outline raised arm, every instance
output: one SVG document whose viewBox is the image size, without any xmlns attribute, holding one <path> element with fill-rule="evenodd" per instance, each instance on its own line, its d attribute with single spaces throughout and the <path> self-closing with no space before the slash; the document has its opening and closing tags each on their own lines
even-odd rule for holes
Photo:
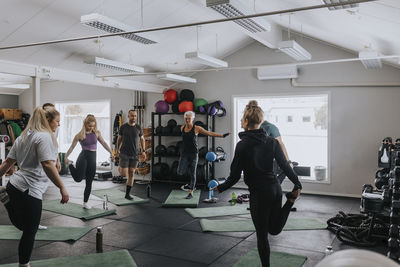
<svg viewBox="0 0 400 267">
<path fill-rule="evenodd" d="M 198 133 L 209 136 L 215 137 L 219 137 L 223 138 L 231 134 L 232 133 L 229 133 L 221 134 L 205 130 L 205 129 L 201 127 L 196 125 L 195 127 L 195 131 Z"/>
<path fill-rule="evenodd" d="M 76 145 L 79 140 L 78 141 L 78 136 L 77 134 L 74 138 L 72 143 L 70 147 L 66 153 L 65 158 L 65 162 L 68 163 L 68 157 L 72 152 L 74 149 Z"/>
</svg>

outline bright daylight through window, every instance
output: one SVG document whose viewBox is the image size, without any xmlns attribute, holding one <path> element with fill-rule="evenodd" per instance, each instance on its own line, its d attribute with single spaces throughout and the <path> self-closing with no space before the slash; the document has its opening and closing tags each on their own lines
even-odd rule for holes
<svg viewBox="0 0 400 267">
<path fill-rule="evenodd" d="M 64 153 L 67 151 L 71 144 L 75 135 L 82 129 L 83 121 L 88 114 L 92 114 L 96 117 L 98 130 L 100 131 L 103 138 L 109 145 L 111 145 L 110 130 L 111 121 L 110 118 L 110 101 L 97 101 L 95 102 L 80 102 L 68 103 L 64 102 L 56 103 L 56 108 L 60 113 L 60 127 L 58 139 L 59 145 L 59 151 Z M 97 166 L 100 166 L 102 162 L 110 161 L 110 155 L 99 142 L 97 145 Z M 81 147 L 78 143 L 74 150 L 69 157 L 70 160 L 76 162 L 78 156 L 81 151 Z"/>
<path fill-rule="evenodd" d="M 284 144 L 285 144 L 290 160 L 298 162 L 300 166 L 310 167 L 310 176 L 301 176 L 300 178 L 304 179 L 322 181 L 328 180 L 328 101 L 328 94 L 317 95 L 287 96 L 259 96 L 250 98 L 248 97 L 234 97 L 234 115 L 235 145 L 239 140 L 238 133 L 243 130 L 240 123 L 243 113 L 244 108 L 249 101 L 256 99 L 264 112 L 264 119 L 272 123 L 278 127 Z"/>
</svg>

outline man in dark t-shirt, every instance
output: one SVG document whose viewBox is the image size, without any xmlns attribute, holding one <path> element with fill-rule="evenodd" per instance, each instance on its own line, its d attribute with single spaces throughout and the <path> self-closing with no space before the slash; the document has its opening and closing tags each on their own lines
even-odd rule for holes
<svg viewBox="0 0 400 267">
<path fill-rule="evenodd" d="M 135 169 L 136 169 L 139 161 L 139 155 L 141 152 L 144 157 L 145 155 L 145 140 L 143 134 L 142 128 L 136 124 L 137 115 L 136 111 L 132 109 L 128 113 L 128 122 L 122 125 L 120 129 L 117 141 L 117 146 L 120 159 L 120 171 L 122 176 L 128 176 L 126 187 L 126 193 L 125 198 L 133 201 L 133 197 L 130 194 L 131 187 L 133 186 Z"/>
</svg>

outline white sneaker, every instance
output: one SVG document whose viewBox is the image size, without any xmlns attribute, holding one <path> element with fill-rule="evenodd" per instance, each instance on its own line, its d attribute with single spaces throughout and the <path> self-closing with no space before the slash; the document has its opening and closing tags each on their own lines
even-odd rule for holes
<svg viewBox="0 0 400 267">
<path fill-rule="evenodd" d="M 38 229 L 41 230 L 45 230 L 49 227 L 42 225 L 40 225 L 39 223 Z"/>
<path fill-rule="evenodd" d="M 86 203 L 83 203 L 83 208 L 86 209 L 91 209 L 92 207 Z"/>
</svg>

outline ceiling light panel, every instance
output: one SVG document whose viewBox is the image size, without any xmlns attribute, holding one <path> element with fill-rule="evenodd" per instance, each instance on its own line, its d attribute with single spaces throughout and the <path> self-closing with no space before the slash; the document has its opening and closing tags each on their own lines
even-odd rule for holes
<svg viewBox="0 0 400 267">
<path fill-rule="evenodd" d="M 100 30 L 105 32 L 112 33 L 135 31 L 133 27 L 122 23 L 118 21 L 102 15 L 96 13 L 92 13 L 87 15 L 81 16 L 81 23 L 86 25 Z M 121 37 L 147 45 L 150 44 L 154 44 L 158 42 L 154 38 L 147 33 L 140 33 L 140 35 L 136 34 L 129 34 L 119 35 Z"/>
<path fill-rule="evenodd" d="M 346 0 L 321 0 L 326 4 L 330 4 L 343 3 L 343 5 L 336 6 L 332 7 L 328 7 L 328 9 L 332 11 L 333 10 L 338 10 L 343 9 L 354 8 L 360 6 L 357 4 L 351 4 L 347 3 L 350 1 Z"/>
<path fill-rule="evenodd" d="M 207 7 L 211 8 L 225 17 L 229 18 L 241 16 L 250 15 L 252 12 L 238 0 L 207 0 L 206 3 Z M 248 31 L 252 33 L 265 32 L 271 30 L 271 26 L 268 22 L 261 18 L 250 18 L 248 19 L 244 19 L 232 21 Z"/>
<path fill-rule="evenodd" d="M 287 40 L 289 41 L 284 41 L 279 43 L 278 45 L 278 49 L 288 55 L 294 59 L 298 61 L 302 61 L 311 60 L 312 56 L 309 52 L 297 43 L 296 41 L 292 40 Z"/>
<path fill-rule="evenodd" d="M 87 59 L 86 58 L 85 63 L 90 64 L 92 64 L 98 67 L 106 68 L 123 72 L 127 72 L 131 73 L 135 72 L 144 73 L 144 68 L 142 67 L 124 63 L 107 59 L 99 57 L 91 57 Z"/>
<path fill-rule="evenodd" d="M 201 64 L 217 68 L 224 67 L 228 67 L 228 63 L 227 62 L 211 56 L 198 52 L 190 52 L 185 54 L 185 58 Z"/>
<path fill-rule="evenodd" d="M 176 74 L 167 73 L 169 74 L 161 74 L 157 75 L 157 78 L 170 81 L 179 82 L 191 83 L 195 83 L 198 81 L 195 79 L 190 77 L 178 75 Z"/>
</svg>

